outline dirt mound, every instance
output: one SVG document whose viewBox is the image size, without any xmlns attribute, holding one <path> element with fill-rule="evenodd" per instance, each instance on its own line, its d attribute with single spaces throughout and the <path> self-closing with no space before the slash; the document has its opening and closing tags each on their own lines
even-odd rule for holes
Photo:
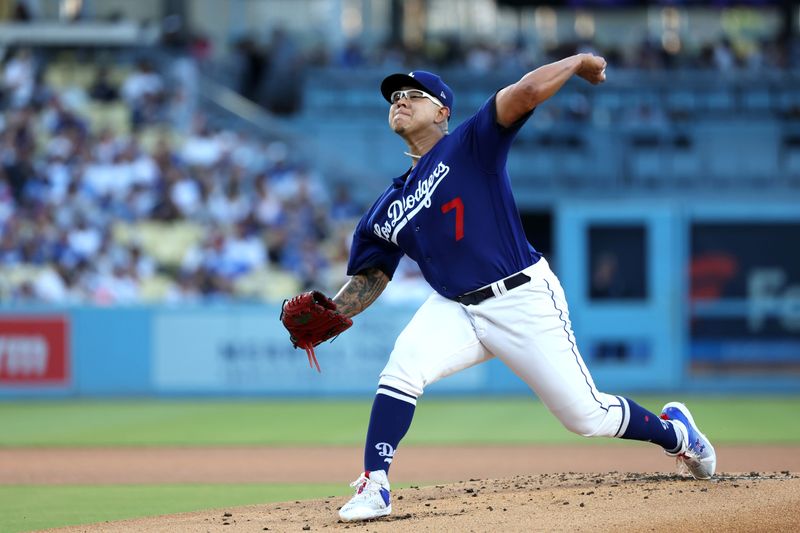
<svg viewBox="0 0 800 533">
<path fill-rule="evenodd" d="M 0 485 L 14 484 L 81 485 L 90 484 L 229 483 L 292 483 L 300 479 L 308 483 L 346 483 L 355 478 L 362 468 L 362 447 L 318 447 L 76 448 L 0 448 Z M 399 460 L 392 464 L 391 479 L 394 484 L 417 484 L 448 483 L 470 478 L 505 478 L 520 474 L 626 471 L 671 473 L 675 471 L 675 461 L 656 448 L 623 441 L 595 445 L 588 442 L 584 445 L 409 446 L 398 452 Z M 782 445 L 738 446 L 716 445 L 719 471 L 800 471 L 800 447 Z"/>
<path fill-rule="evenodd" d="M 449 531 L 502 532 L 557 531 L 676 531 L 681 530 L 728 531 L 800 531 L 800 476 L 786 472 L 722 473 L 709 482 L 674 475 L 609 472 L 593 474 L 577 473 L 522 476 L 497 480 L 475 479 L 451 484 L 393 490 L 393 515 L 379 520 L 359 523 L 344 523 L 338 520 L 337 510 L 347 498 L 290 502 L 175 515 L 59 529 L 60 532 L 198 532 L 219 531 L 232 532 L 350 530 L 369 532 Z"/>
</svg>

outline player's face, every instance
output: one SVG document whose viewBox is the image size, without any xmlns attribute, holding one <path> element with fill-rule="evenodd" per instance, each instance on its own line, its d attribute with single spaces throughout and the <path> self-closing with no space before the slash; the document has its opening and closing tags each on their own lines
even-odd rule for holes
<svg viewBox="0 0 800 533">
<path fill-rule="evenodd" d="M 423 127 L 433 123 L 438 112 L 443 106 L 435 97 L 421 90 L 409 87 L 393 92 L 390 98 L 392 103 L 389 113 L 389 124 L 393 131 L 399 134 L 410 133 L 419 127 Z"/>
</svg>

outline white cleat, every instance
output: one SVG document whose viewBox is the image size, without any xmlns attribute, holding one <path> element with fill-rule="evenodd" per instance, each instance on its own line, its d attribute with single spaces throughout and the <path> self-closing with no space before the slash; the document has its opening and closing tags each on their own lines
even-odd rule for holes
<svg viewBox="0 0 800 533">
<path fill-rule="evenodd" d="M 678 452 L 674 453 L 667 452 L 667 455 L 676 457 L 680 467 L 686 469 L 695 479 L 708 480 L 714 475 L 716 466 L 716 453 L 708 438 L 700 432 L 690 412 L 684 404 L 677 402 L 670 402 L 664 406 L 660 418 L 671 421 L 682 436 L 682 444 Z"/>
<path fill-rule="evenodd" d="M 339 511 L 340 518 L 345 521 L 353 521 L 368 520 L 385 516 L 391 514 L 390 491 L 390 486 L 387 475 L 383 469 L 378 471 L 367 471 L 362 473 L 357 480 L 349 485 L 356 488 L 356 493 Z"/>
</svg>

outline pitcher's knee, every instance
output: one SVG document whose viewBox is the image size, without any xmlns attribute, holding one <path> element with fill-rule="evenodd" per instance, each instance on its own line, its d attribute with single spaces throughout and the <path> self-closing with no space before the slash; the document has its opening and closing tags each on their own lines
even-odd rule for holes
<svg viewBox="0 0 800 533">
<path fill-rule="evenodd" d="M 611 437 L 615 436 L 618 430 L 621 418 L 619 409 L 603 409 L 599 407 L 596 409 L 579 413 L 563 414 L 557 414 L 561 422 L 569 431 L 585 437 Z"/>
<path fill-rule="evenodd" d="M 562 423 L 566 429 L 576 434 L 586 437 L 590 437 L 597 436 L 597 431 L 600 426 L 595 419 L 591 418 L 587 419 L 574 419 L 567 421 L 562 420 Z"/>
<path fill-rule="evenodd" d="M 379 380 L 379 385 L 385 385 L 394 388 L 403 393 L 417 398 L 423 394 L 424 384 L 421 379 L 412 379 L 409 375 L 399 376 L 390 372 L 388 374 L 385 369 Z"/>
</svg>

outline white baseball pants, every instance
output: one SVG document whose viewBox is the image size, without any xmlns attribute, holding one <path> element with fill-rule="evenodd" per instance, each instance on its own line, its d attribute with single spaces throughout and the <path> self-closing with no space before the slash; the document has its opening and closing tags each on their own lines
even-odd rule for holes
<svg viewBox="0 0 800 533">
<path fill-rule="evenodd" d="M 621 436 L 627 428 L 629 408 L 623 398 L 599 392 L 579 353 L 572 330 L 563 288 L 543 257 L 522 272 L 531 277 L 531 281 L 510 291 L 493 284 L 496 296 L 476 305 L 466 306 L 435 293 L 426 300 L 397 339 L 389 360 L 380 377 L 380 384 L 389 386 L 416 397 L 420 396 L 426 386 L 454 373 L 490 359 L 496 356 L 527 384 L 568 430 L 584 436 Z"/>
</svg>

